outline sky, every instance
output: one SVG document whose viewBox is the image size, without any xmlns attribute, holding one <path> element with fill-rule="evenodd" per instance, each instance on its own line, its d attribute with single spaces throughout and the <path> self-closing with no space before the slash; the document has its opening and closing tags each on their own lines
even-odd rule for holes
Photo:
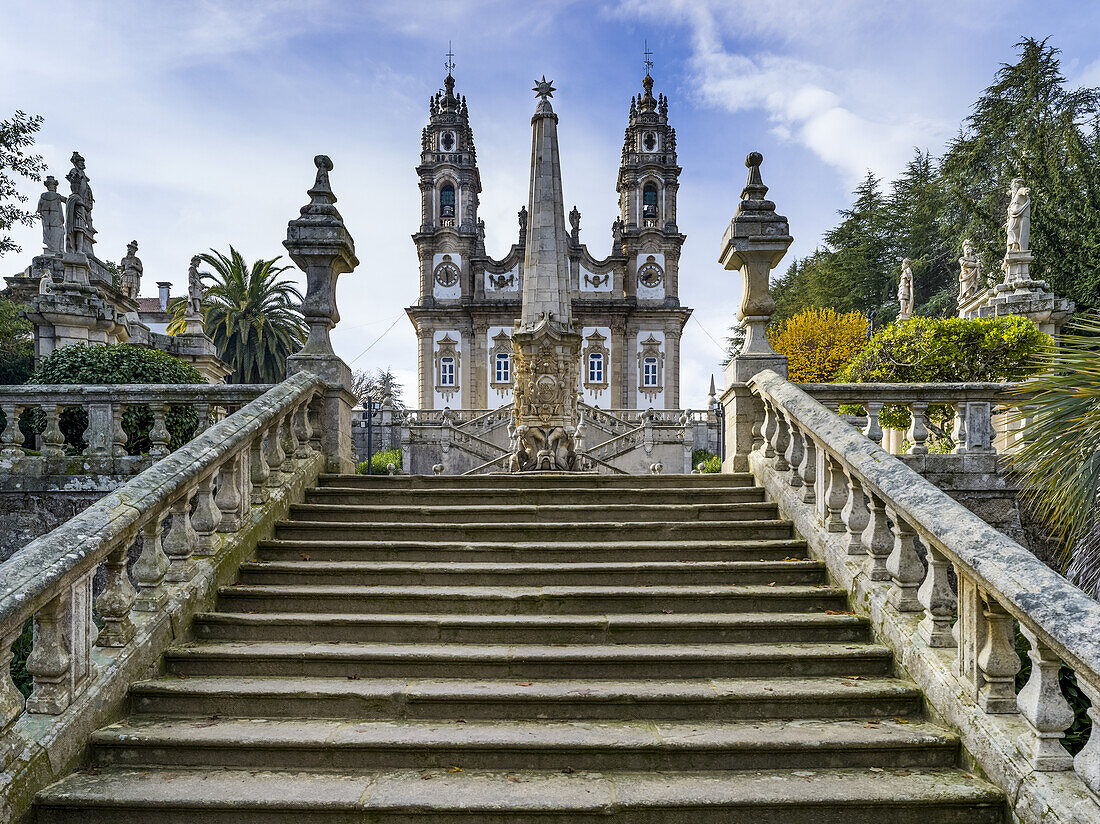
<svg viewBox="0 0 1100 824">
<path fill-rule="evenodd" d="M 717 264 L 718 243 L 738 203 L 748 151 L 764 153 L 763 178 L 796 239 L 780 269 L 817 247 L 867 170 L 892 179 L 918 147 L 940 153 L 1022 36 L 1051 37 L 1071 85 L 1100 85 L 1100 3 L 1004 0 L 829 0 L 541 0 L 448 0 L 310 0 L 258 2 L 243 0 L 0 1 L 0 120 L 20 109 L 46 118 L 36 145 L 54 175 L 63 180 L 73 149 L 84 155 L 95 195 L 98 257 L 118 261 L 135 238 L 144 264 L 143 295 L 156 295 L 156 281 L 170 281 L 179 295 L 193 253 L 235 245 L 248 260 L 282 255 L 287 223 L 308 200 L 316 153 L 333 158 L 331 181 L 361 264 L 339 280 L 337 296 L 342 320 L 332 334 L 337 352 L 356 369 L 393 368 L 415 404 L 416 339 L 403 309 L 418 298 L 417 258 L 410 235 L 419 225 L 419 195 L 415 170 L 430 96 L 441 87 L 449 42 L 453 47 L 458 92 L 467 96 L 483 186 L 480 211 L 489 255 L 503 257 L 516 233 L 516 211 L 527 199 L 532 79 L 545 75 L 555 83 L 565 207 L 582 211 L 582 239 L 598 259 L 608 255 L 618 200 L 614 188 L 631 95 L 641 91 L 643 41 L 653 53 L 655 91 L 667 94 L 682 171 L 678 205 L 679 228 L 687 237 L 680 263 L 680 301 L 695 310 L 682 338 L 682 405 L 704 407 L 711 373 L 721 378 L 722 344 L 740 302 L 739 276 Z M 40 246 L 38 227 L 14 232 L 24 251 L 0 257 L 0 275 L 20 272 Z M 24 186 L 33 208 L 40 185 Z"/>
</svg>

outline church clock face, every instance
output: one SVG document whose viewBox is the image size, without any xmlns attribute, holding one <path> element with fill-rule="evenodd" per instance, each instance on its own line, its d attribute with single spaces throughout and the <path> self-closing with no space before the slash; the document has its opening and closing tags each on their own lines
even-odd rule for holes
<svg viewBox="0 0 1100 824">
<path fill-rule="evenodd" d="M 445 131 L 440 134 L 440 145 L 442 150 L 449 152 L 455 148 L 457 142 L 455 133 L 452 131 Z"/>
<path fill-rule="evenodd" d="M 434 276 L 437 283 L 444 287 L 450 287 L 458 283 L 460 273 L 458 268 L 451 260 L 450 255 L 444 255 L 443 261 L 437 266 L 434 272 Z"/>
<path fill-rule="evenodd" d="M 655 262 L 655 257 L 650 255 L 644 265 L 639 269 L 638 276 L 638 282 L 647 287 L 653 288 L 659 286 L 663 280 L 663 271 L 658 263 Z"/>
</svg>

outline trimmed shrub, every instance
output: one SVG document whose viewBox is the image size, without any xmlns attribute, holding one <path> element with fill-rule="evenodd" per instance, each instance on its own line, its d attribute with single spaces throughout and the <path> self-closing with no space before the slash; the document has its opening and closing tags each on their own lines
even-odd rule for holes
<svg viewBox="0 0 1100 824">
<path fill-rule="evenodd" d="M 865 345 L 868 325 L 867 318 L 860 312 L 839 313 L 830 308 L 807 308 L 775 327 L 768 329 L 768 338 L 774 349 L 788 358 L 789 379 L 794 382 L 832 382 Z"/>
<path fill-rule="evenodd" d="M 692 454 L 692 469 L 698 469 L 702 463 L 701 473 L 717 473 L 721 471 L 721 462 L 718 456 L 706 449 L 695 449 Z"/>
<path fill-rule="evenodd" d="M 356 474 L 387 475 L 387 465 L 391 463 L 395 465 L 396 471 L 400 472 L 402 465 L 401 449 L 387 449 L 373 454 L 369 463 L 365 460 L 357 464 Z"/>
</svg>

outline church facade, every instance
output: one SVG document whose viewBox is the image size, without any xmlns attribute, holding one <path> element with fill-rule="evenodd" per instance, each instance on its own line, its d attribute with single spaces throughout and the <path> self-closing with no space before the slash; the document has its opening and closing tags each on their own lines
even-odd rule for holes
<svg viewBox="0 0 1100 824">
<path fill-rule="evenodd" d="M 580 212 L 572 208 L 568 254 L 573 318 L 582 329 L 581 400 L 606 409 L 679 409 L 680 340 L 691 310 L 680 305 L 678 295 L 680 250 L 685 239 L 675 222 L 678 179 L 675 130 L 669 125 L 667 97 L 653 94 L 653 78 L 646 73 L 642 94 L 632 97 L 616 187 L 620 213 L 611 226 L 611 254 L 596 259 L 580 239 Z M 419 259 L 419 301 L 406 310 L 418 336 L 419 406 L 425 409 L 492 409 L 512 402 L 514 373 L 511 334 L 522 307 L 527 208 L 519 211 L 517 240 L 499 261 L 486 254 L 484 224 L 477 214 L 481 184 L 466 97 L 455 94 L 455 79 L 448 73 L 444 89 L 430 99 L 430 121 L 423 131 L 420 163 L 417 168 L 421 198 L 420 228 L 413 236 Z"/>
</svg>

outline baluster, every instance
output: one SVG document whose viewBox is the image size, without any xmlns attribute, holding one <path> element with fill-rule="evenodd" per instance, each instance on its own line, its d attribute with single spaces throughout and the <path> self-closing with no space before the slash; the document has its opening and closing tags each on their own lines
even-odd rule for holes
<svg viewBox="0 0 1100 824">
<path fill-rule="evenodd" d="M 111 455 L 116 458 L 127 457 L 127 452 L 126 445 L 128 442 L 128 437 L 125 432 L 122 423 L 123 415 L 127 408 L 124 403 L 116 401 L 111 405 Z"/>
<path fill-rule="evenodd" d="M 861 482 L 854 473 L 848 472 L 847 476 L 848 496 L 841 514 L 842 519 L 847 531 L 847 554 L 851 556 L 866 555 L 867 551 L 863 542 L 863 533 L 868 525 L 870 518 L 866 497 Z"/>
<path fill-rule="evenodd" d="M 1060 743 L 1065 731 L 1074 721 L 1074 712 L 1062 694 L 1059 682 L 1060 658 L 1025 625 L 1021 624 L 1019 629 L 1030 644 L 1029 656 L 1032 666 L 1030 677 L 1017 696 L 1017 708 L 1031 730 L 1021 736 L 1021 750 L 1028 758 L 1034 770 L 1042 772 L 1064 771 L 1071 768 L 1073 759 Z"/>
<path fill-rule="evenodd" d="M 44 605 L 35 616 L 33 646 L 26 662 L 26 669 L 32 675 L 33 689 L 26 705 L 28 713 L 57 715 L 69 706 L 73 698 L 70 686 L 70 673 L 71 659 L 63 624 L 67 617 L 68 609 L 67 600 L 70 594 L 67 590 Z"/>
<path fill-rule="evenodd" d="M 794 422 L 788 419 L 788 444 L 785 457 L 789 467 L 788 482 L 791 487 L 801 487 L 803 482 L 799 472 L 804 450 L 802 433 Z"/>
<path fill-rule="evenodd" d="M 966 406 L 967 451 L 971 453 L 987 454 L 995 451 L 993 446 L 992 407 L 991 403 L 987 401 L 969 401 Z"/>
<path fill-rule="evenodd" d="M 42 407 L 46 417 L 46 425 L 42 435 L 42 441 L 43 445 L 41 451 L 43 457 L 52 459 L 61 458 L 64 453 L 64 436 L 59 426 L 60 409 L 57 404 L 46 404 Z"/>
<path fill-rule="evenodd" d="M 1008 714 L 1017 712 L 1015 688 L 1015 677 L 1021 666 L 1015 647 L 1015 621 L 996 600 L 981 591 L 982 611 L 985 627 L 985 641 L 977 656 L 978 671 L 983 681 L 978 691 L 978 704 L 986 712 L 992 714 Z"/>
<path fill-rule="evenodd" d="M 221 522 L 222 516 L 214 497 L 214 479 L 218 473 L 214 472 L 202 478 L 197 486 L 195 511 L 191 516 L 191 524 L 195 537 L 193 555 L 200 557 L 207 557 L 213 555 L 220 543 L 215 534 Z"/>
<path fill-rule="evenodd" d="M 294 453 L 294 457 L 299 459 L 308 458 L 312 454 L 310 446 L 311 435 L 308 416 L 308 402 L 303 402 L 296 407 L 293 413 L 292 422 L 297 446 Z"/>
<path fill-rule="evenodd" d="M 251 504 L 255 506 L 261 505 L 267 500 L 266 483 L 270 473 L 265 456 L 263 433 L 259 433 L 253 441 L 250 448 Z"/>
<path fill-rule="evenodd" d="M 880 420 L 879 416 L 883 406 L 883 402 L 869 401 L 864 404 L 867 414 L 867 424 L 864 434 L 873 442 L 880 445 L 882 444 L 883 432 L 880 424 Z"/>
<path fill-rule="evenodd" d="M 220 465 L 218 489 L 215 499 L 216 506 L 221 515 L 216 531 L 224 533 L 231 533 L 240 529 L 243 523 L 243 468 L 244 464 L 238 453 Z"/>
<path fill-rule="evenodd" d="M 968 445 L 967 441 L 968 437 L 966 426 L 967 406 L 967 401 L 959 401 L 955 406 L 955 412 L 953 421 L 952 438 L 955 444 L 954 454 L 966 454 Z"/>
<path fill-rule="evenodd" d="M 824 463 L 824 470 L 826 475 L 825 510 L 823 522 L 827 532 L 844 532 L 846 528 L 842 514 L 843 509 L 848 499 L 847 479 L 839 461 L 826 453 Z"/>
<path fill-rule="evenodd" d="M 927 454 L 928 450 L 926 444 L 929 432 L 927 428 L 927 403 L 921 402 L 913 402 L 910 409 L 911 413 L 911 423 L 907 435 L 910 445 L 909 454 Z"/>
<path fill-rule="evenodd" d="M 110 457 L 113 438 L 112 419 L 112 403 L 89 403 L 87 409 L 87 425 L 81 436 L 86 445 L 83 454 L 90 458 L 99 458 Z"/>
<path fill-rule="evenodd" d="M 817 451 L 816 445 L 810 433 L 803 433 L 803 456 L 799 468 L 799 475 L 803 481 L 801 500 L 806 503 L 816 503 L 816 485 L 817 463 L 816 459 Z"/>
<path fill-rule="evenodd" d="M 211 407 L 209 403 L 197 402 L 194 405 L 197 418 L 197 424 L 194 435 L 196 437 L 208 429 L 210 425 L 210 419 Z"/>
<path fill-rule="evenodd" d="M 768 459 L 773 459 L 775 456 L 774 444 L 777 427 L 776 418 L 776 411 L 769 400 L 763 398 L 764 418 L 761 433 L 763 440 L 763 456 Z"/>
<path fill-rule="evenodd" d="M 915 534 L 905 520 L 900 517 L 895 509 L 887 505 L 887 513 L 893 526 L 893 548 L 886 562 L 886 567 L 893 585 L 890 590 L 888 599 L 890 604 L 900 612 L 913 612 L 920 611 L 922 607 L 917 597 L 917 591 L 924 578 L 925 570 L 914 544 Z"/>
<path fill-rule="evenodd" d="M 296 431 L 295 421 L 297 416 L 298 408 L 294 407 L 284 420 L 283 433 L 284 438 L 283 445 L 286 456 L 290 466 L 293 467 L 294 463 L 294 458 L 298 457 L 298 453 L 300 445 Z"/>
<path fill-rule="evenodd" d="M 137 529 L 121 539 L 115 548 L 108 555 L 104 563 L 106 578 L 103 589 L 95 602 L 95 607 L 104 622 L 104 627 L 100 630 L 96 643 L 99 647 L 123 647 L 134 637 L 135 628 L 129 612 L 138 597 L 127 573 L 128 548 L 133 544 Z"/>
<path fill-rule="evenodd" d="M 788 424 L 785 416 L 777 406 L 775 410 L 776 423 L 773 447 L 775 454 L 774 470 L 781 474 L 788 471 L 790 467 L 786 457 L 786 453 L 789 447 L 790 440 Z"/>
<path fill-rule="evenodd" d="M 1100 804 L 1100 688 L 1085 679 L 1083 673 L 1077 672 L 1077 682 L 1080 689 L 1091 702 L 1091 706 L 1087 712 L 1092 722 L 1092 731 L 1087 742 L 1074 758 L 1073 765 L 1076 773 L 1086 785 L 1094 801 Z"/>
<path fill-rule="evenodd" d="M 952 621 L 955 616 L 956 606 L 956 597 L 951 588 L 949 577 L 950 563 L 945 555 L 929 544 L 927 556 L 927 570 L 924 580 L 917 593 L 918 601 L 924 607 L 925 615 L 919 627 L 920 635 L 930 647 L 946 648 L 955 646 L 956 642 L 952 632 Z"/>
<path fill-rule="evenodd" d="M 19 425 L 19 417 L 24 407 L 12 403 L 5 403 L 1 407 L 5 416 L 5 426 L 0 438 L 0 457 L 12 460 L 24 457 L 25 453 L 22 448 L 24 437 Z"/>
<path fill-rule="evenodd" d="M 16 686 L 11 676 L 11 661 L 13 657 L 12 647 L 21 634 L 22 624 L 16 623 L 14 628 L 0 637 L 0 770 L 4 769 L 23 748 L 24 742 L 13 728 L 16 722 L 25 709 L 26 701 Z"/>
<path fill-rule="evenodd" d="M 143 526 L 142 550 L 135 564 L 133 570 L 138 592 L 134 607 L 136 611 L 151 612 L 159 611 L 166 605 L 168 598 L 165 576 L 171 564 L 164 551 L 162 543 L 162 516 L 158 513 Z"/>
<path fill-rule="evenodd" d="M 959 677 L 969 688 L 971 697 L 976 701 L 980 678 L 978 673 L 977 656 L 985 641 L 985 622 L 982 613 L 982 603 L 977 587 L 962 567 L 954 565 L 957 583 L 957 620 L 952 632 L 958 648 L 957 660 Z"/>
<path fill-rule="evenodd" d="M 311 434 L 310 439 L 311 450 L 315 453 L 321 454 L 323 452 L 321 431 L 322 409 L 324 398 L 322 394 L 315 394 L 308 405 L 309 425 Z"/>
<path fill-rule="evenodd" d="M 158 460 L 168 455 L 169 451 L 170 434 L 166 426 L 167 404 L 151 404 L 150 408 L 154 418 L 154 423 L 149 436 L 152 444 L 149 454 L 154 460 Z"/>
<path fill-rule="evenodd" d="M 196 536 L 191 525 L 190 502 L 196 487 L 191 486 L 169 506 L 173 520 L 163 541 L 163 548 L 171 564 L 165 577 L 168 582 L 177 583 L 190 581 L 198 571 L 192 556 L 196 541 Z"/>
<path fill-rule="evenodd" d="M 283 417 L 276 417 L 267 431 L 266 448 L 266 458 L 269 469 L 269 474 L 266 481 L 267 488 L 279 488 L 282 483 L 282 473 L 281 469 L 286 459 L 286 455 L 283 449 L 280 434 L 283 422 Z"/>
</svg>

